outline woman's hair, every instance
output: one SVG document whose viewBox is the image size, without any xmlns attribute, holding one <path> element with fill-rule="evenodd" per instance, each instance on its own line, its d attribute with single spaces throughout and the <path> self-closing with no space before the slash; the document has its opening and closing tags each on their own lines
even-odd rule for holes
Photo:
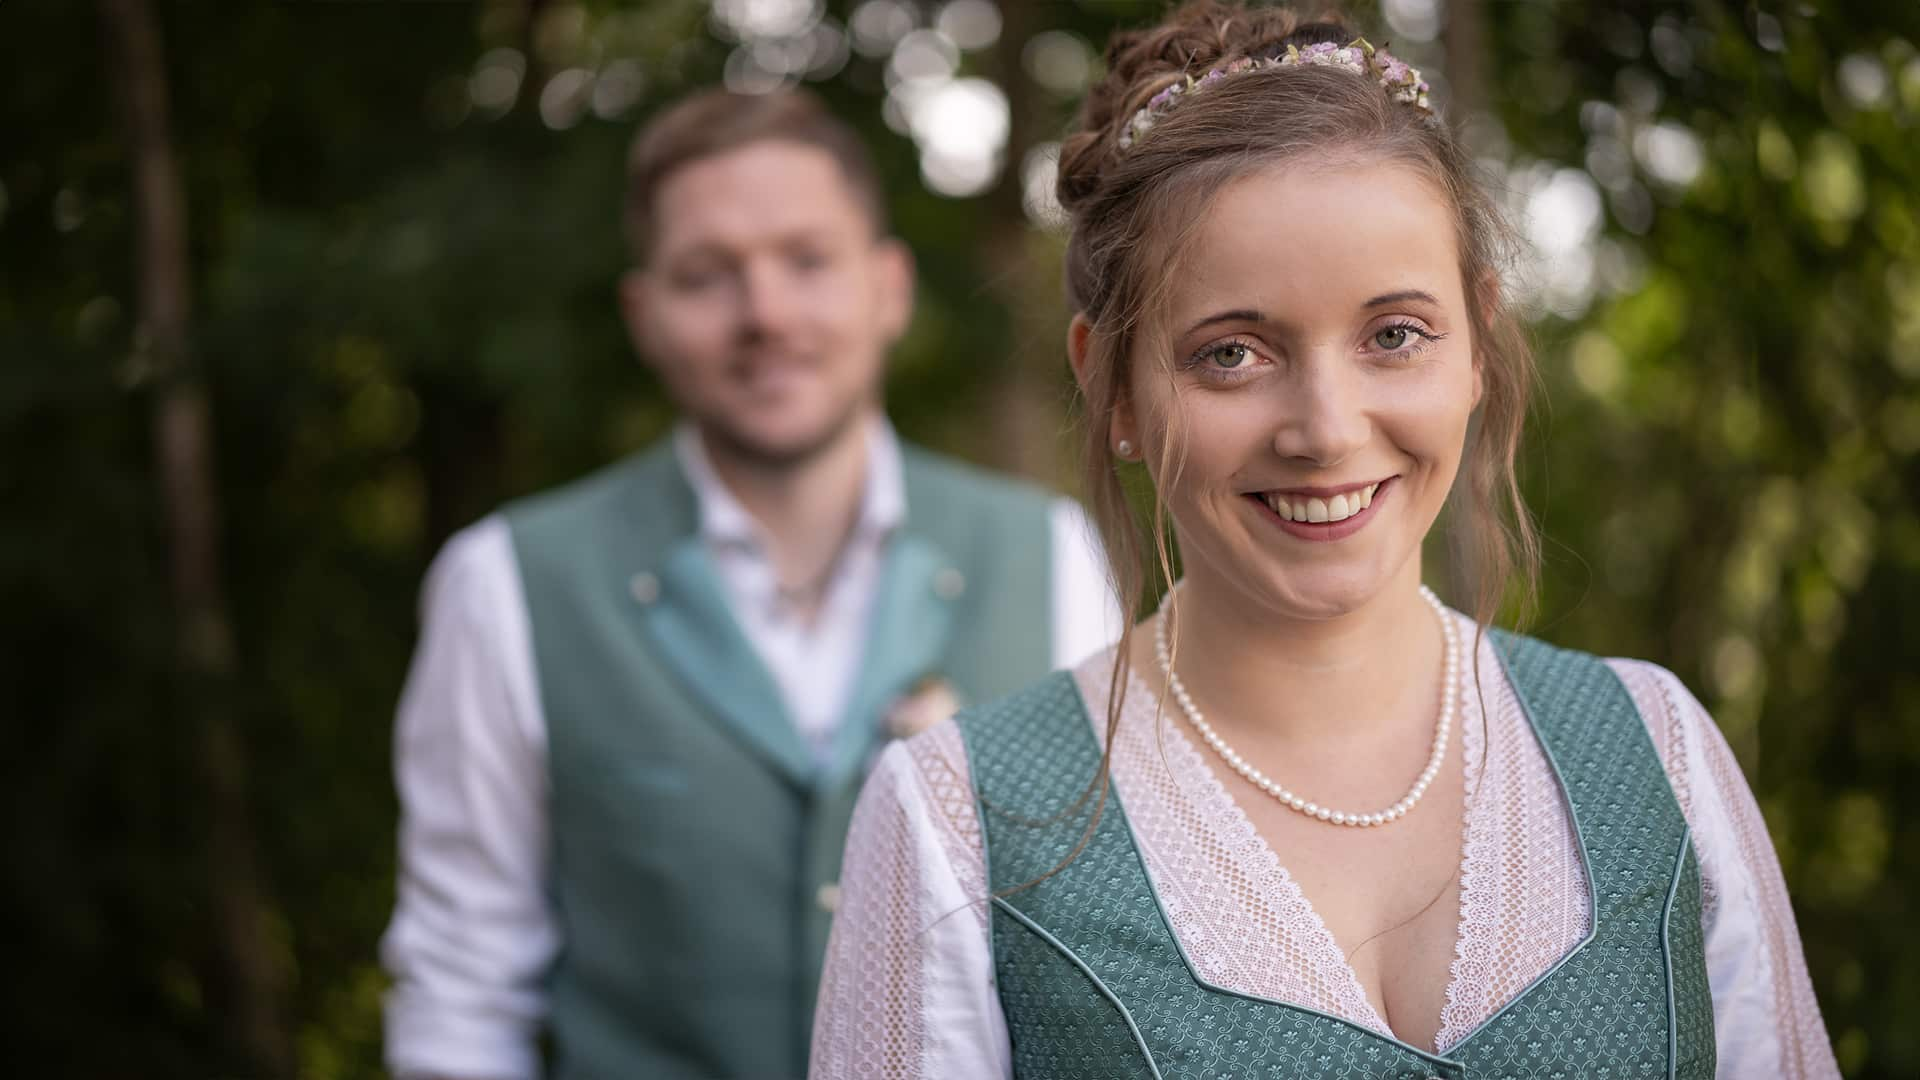
<svg viewBox="0 0 1920 1080">
<path fill-rule="evenodd" d="M 1316 44 L 1347 45 L 1360 35 L 1336 14 L 1305 16 L 1293 10 L 1197 0 L 1147 29 L 1115 33 L 1106 52 L 1106 75 L 1091 89 L 1061 150 L 1057 194 L 1071 221 L 1066 263 L 1068 300 L 1090 325 L 1082 395 L 1085 417 L 1084 482 L 1128 622 L 1142 608 L 1150 567 L 1164 590 L 1173 580 L 1169 521 L 1157 495 L 1149 514 L 1135 513 L 1120 480 L 1110 440 L 1109 418 L 1124 401 L 1134 357 L 1168 357 L 1172 341 L 1159 319 L 1169 287 L 1191 255 L 1191 240 L 1213 197 L 1235 179 L 1273 164 L 1391 165 L 1411 170 L 1431 184 L 1453 217 L 1474 353 L 1484 386 L 1447 516 L 1449 540 L 1482 630 L 1493 620 L 1511 584 L 1531 602 L 1539 544 L 1517 485 L 1515 463 L 1533 375 L 1533 360 L 1524 332 L 1502 298 L 1501 273 L 1515 248 L 1512 234 L 1459 137 L 1439 118 L 1391 95 L 1377 80 L 1335 66 L 1248 64 L 1153 113 L 1151 130 L 1133 139 L 1135 115 L 1163 91 L 1244 59 L 1273 60 Z M 1132 630 L 1122 636 L 1108 708 L 1109 749 L 1124 699 Z M 1178 482 L 1178 416 L 1153 417 L 1170 427 L 1156 474 L 1163 483 Z"/>
</svg>

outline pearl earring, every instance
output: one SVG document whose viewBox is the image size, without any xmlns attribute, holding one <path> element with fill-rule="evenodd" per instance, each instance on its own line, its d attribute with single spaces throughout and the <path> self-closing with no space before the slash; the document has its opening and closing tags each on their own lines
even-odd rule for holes
<svg viewBox="0 0 1920 1080">
<path fill-rule="evenodd" d="M 1133 454 L 1133 446 L 1128 440 L 1122 439 L 1117 442 L 1115 447 L 1115 451 L 1118 456 L 1123 459 L 1130 459 Z"/>
</svg>

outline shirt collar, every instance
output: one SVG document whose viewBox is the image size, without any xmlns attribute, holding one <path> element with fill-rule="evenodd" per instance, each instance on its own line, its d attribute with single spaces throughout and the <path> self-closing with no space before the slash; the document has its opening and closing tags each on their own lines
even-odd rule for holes
<svg viewBox="0 0 1920 1080">
<path fill-rule="evenodd" d="M 684 420 L 676 425 L 672 436 L 674 452 L 694 494 L 699 511 L 699 533 L 707 542 L 729 546 L 761 547 L 761 527 L 720 479 L 694 423 Z M 853 535 L 866 538 L 884 536 L 900 526 L 907 510 L 901 447 L 891 424 L 881 416 L 867 423 L 868 446 L 865 486 Z"/>
</svg>

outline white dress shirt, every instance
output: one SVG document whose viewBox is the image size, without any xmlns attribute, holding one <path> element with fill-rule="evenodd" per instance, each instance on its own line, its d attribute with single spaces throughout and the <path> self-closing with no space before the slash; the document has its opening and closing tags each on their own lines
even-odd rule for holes
<svg viewBox="0 0 1920 1080">
<path fill-rule="evenodd" d="M 430 568 L 422 598 L 422 633 L 400 703 L 396 734 L 396 778 L 402 803 L 396 909 L 380 949 L 395 983 L 386 1000 L 386 1060 L 402 1077 L 521 1078 L 540 1074 L 537 1038 L 547 1012 L 543 983 L 561 943 L 548 895 L 549 828 L 545 725 L 522 586 L 506 520 L 496 513 L 451 538 Z M 866 486 L 858 517 L 810 622 L 804 624 L 783 609 L 758 524 L 718 479 L 695 432 L 687 426 L 674 433 L 674 449 L 699 505 L 699 530 L 739 625 L 776 682 L 790 717 L 818 754 L 828 745 L 857 673 L 886 543 L 907 514 L 900 448 L 889 425 L 873 424 Z M 1079 505 L 1062 497 L 1049 508 L 1053 666 L 1069 667 L 1117 639 L 1120 622 L 1097 537 Z"/>
</svg>

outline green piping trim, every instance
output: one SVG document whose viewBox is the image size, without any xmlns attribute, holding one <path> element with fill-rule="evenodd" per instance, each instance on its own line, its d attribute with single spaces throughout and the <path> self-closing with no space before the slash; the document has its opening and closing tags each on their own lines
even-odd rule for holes
<svg viewBox="0 0 1920 1080">
<path fill-rule="evenodd" d="M 1154 1080 L 1162 1080 L 1162 1076 L 1146 1043 L 1128 1009 L 1089 966 L 1085 963 L 1067 946 L 1000 897 L 993 897 L 993 903 L 1012 917 L 1023 926 L 1049 944 L 1086 976 L 1103 997 L 1111 1003 L 1125 1022 Z"/>
<path fill-rule="evenodd" d="M 1670 886 L 1663 910 L 1661 929 L 1662 954 L 1666 980 L 1669 1056 L 1668 1079 L 1677 1079 L 1677 1035 L 1678 1027 L 1670 933 L 1673 908 L 1682 881 L 1690 843 L 1690 826 L 1683 829 Z"/>
</svg>

